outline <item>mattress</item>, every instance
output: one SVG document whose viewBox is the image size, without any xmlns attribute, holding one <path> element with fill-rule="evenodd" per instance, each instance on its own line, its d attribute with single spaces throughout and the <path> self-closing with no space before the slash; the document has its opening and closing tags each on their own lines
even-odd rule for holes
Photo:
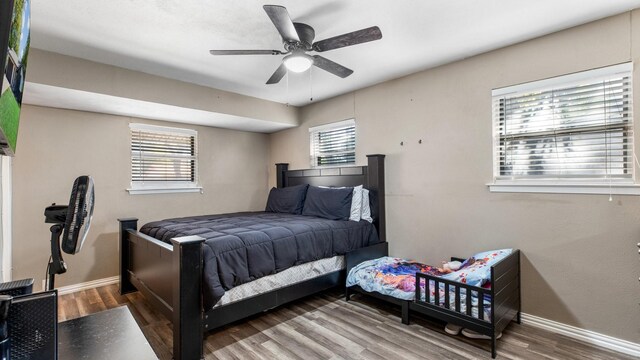
<svg viewBox="0 0 640 360">
<path fill-rule="evenodd" d="M 415 274 L 419 272 L 435 276 L 445 275 L 440 273 L 437 268 L 414 261 L 391 257 L 383 257 L 366 261 L 359 264 L 350 271 L 347 277 L 346 287 L 357 285 L 369 292 L 377 292 L 389 296 L 404 300 L 414 300 L 415 296 L 416 279 Z"/>
<path fill-rule="evenodd" d="M 205 239 L 203 250 L 204 263 L 203 280 L 203 300 L 205 308 L 211 308 L 224 296 L 225 292 L 241 285 L 269 275 L 279 273 L 291 267 L 344 254 L 349 251 L 378 243 L 379 239 L 374 226 L 366 221 L 349 221 L 331 220 L 315 217 L 279 213 L 257 212 L 246 212 L 229 214 L 200 216 L 170 219 L 148 223 L 141 228 L 140 232 L 170 244 L 170 238 L 197 235 Z"/>
</svg>

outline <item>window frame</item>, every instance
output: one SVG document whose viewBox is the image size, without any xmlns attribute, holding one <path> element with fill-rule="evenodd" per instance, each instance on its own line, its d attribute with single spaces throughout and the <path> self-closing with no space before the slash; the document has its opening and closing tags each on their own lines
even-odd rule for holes
<svg viewBox="0 0 640 360">
<path fill-rule="evenodd" d="M 355 166 L 357 161 L 357 128 L 355 118 L 351 118 L 346 120 L 310 127 L 309 130 L 310 164 L 311 168 L 330 168 L 350 166 Z M 354 129 L 354 148 L 353 150 L 354 158 L 353 162 L 337 164 L 317 165 L 318 155 L 315 151 L 313 136 L 319 132 L 328 131 L 348 126 L 352 126 Z"/>
<path fill-rule="evenodd" d="M 129 155 L 130 177 L 130 187 L 126 189 L 131 195 L 155 194 L 164 193 L 187 193 L 198 192 L 202 193 L 202 188 L 199 183 L 198 174 L 199 170 L 198 155 L 198 134 L 197 130 L 184 128 L 179 128 L 138 123 L 129 123 Z M 194 179 L 192 182 L 180 181 L 149 182 L 133 181 L 133 138 L 132 136 L 134 131 L 175 135 L 192 136 L 194 143 Z"/>
<path fill-rule="evenodd" d="M 584 178 L 574 177 L 566 177 L 536 178 L 524 176 L 505 176 L 500 174 L 500 144 L 501 138 L 499 130 L 496 111 L 500 111 L 494 102 L 507 95 L 515 96 L 515 94 L 565 88 L 606 77 L 624 73 L 629 75 L 630 82 L 629 93 L 631 102 L 630 127 L 632 133 L 635 127 L 633 112 L 633 63 L 629 62 L 555 77 L 492 90 L 492 117 L 491 115 L 493 141 L 492 146 L 492 163 L 493 179 L 491 183 L 487 184 L 491 192 L 517 192 L 550 193 L 640 195 L 640 184 L 636 183 L 638 164 L 635 154 L 636 147 L 635 138 L 631 135 L 632 142 L 631 157 L 631 176 L 627 179 L 597 176 Z"/>
</svg>

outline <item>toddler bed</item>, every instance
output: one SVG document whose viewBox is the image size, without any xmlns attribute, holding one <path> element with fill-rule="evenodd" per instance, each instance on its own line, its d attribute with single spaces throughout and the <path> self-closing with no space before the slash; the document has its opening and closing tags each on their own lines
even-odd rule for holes
<svg viewBox="0 0 640 360">
<path fill-rule="evenodd" d="M 476 332 L 490 338 L 492 345 L 492 358 L 496 357 L 496 341 L 503 329 L 515 318 L 520 324 L 520 281 L 519 250 L 504 249 L 494 251 L 479 253 L 468 259 L 451 258 L 463 262 L 459 270 L 448 273 L 441 268 L 399 258 L 384 257 L 359 263 L 347 263 L 348 274 L 346 292 L 347 302 L 353 292 L 362 293 L 401 306 L 403 323 L 408 324 L 411 312 L 418 312 Z"/>
</svg>

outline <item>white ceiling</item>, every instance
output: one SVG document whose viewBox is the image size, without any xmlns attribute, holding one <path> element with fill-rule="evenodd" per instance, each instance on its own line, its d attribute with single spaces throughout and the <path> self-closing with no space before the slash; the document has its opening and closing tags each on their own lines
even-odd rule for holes
<svg viewBox="0 0 640 360">
<path fill-rule="evenodd" d="M 640 6 L 640 0 L 449 0 L 445 1 L 409 0 L 400 1 L 378 0 L 257 1 L 253 0 L 108 0 L 32 0 L 32 46 L 37 48 L 270 100 L 299 106 L 331 97 L 442 64 L 626 11 Z M 316 29 L 316 41 L 377 24 L 384 35 L 381 40 L 326 52 L 322 55 L 356 71 L 349 78 L 341 79 L 315 67 L 311 73 L 294 74 L 275 85 L 264 84 L 278 66 L 282 56 L 211 56 L 208 49 L 282 49 L 281 39 L 261 6 L 268 3 L 286 6 L 294 21 L 307 23 Z"/>
</svg>

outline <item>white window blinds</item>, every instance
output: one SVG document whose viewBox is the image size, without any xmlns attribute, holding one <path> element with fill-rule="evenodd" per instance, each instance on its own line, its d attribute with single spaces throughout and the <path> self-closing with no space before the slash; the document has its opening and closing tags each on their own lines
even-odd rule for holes
<svg viewBox="0 0 640 360">
<path fill-rule="evenodd" d="M 355 164 L 356 132 L 354 119 L 344 121 L 310 128 L 310 154 L 312 167 L 323 166 L 338 166 L 351 164 Z"/>
<path fill-rule="evenodd" d="M 195 130 L 153 126 L 142 124 L 130 124 L 131 136 L 131 176 L 132 186 L 137 185 L 160 186 L 183 185 L 195 184 L 197 177 L 197 134 Z"/>
<path fill-rule="evenodd" d="M 494 174 L 495 179 L 573 179 L 633 179 L 633 133 L 631 63 L 613 66 L 492 91 L 495 145 Z"/>
</svg>

